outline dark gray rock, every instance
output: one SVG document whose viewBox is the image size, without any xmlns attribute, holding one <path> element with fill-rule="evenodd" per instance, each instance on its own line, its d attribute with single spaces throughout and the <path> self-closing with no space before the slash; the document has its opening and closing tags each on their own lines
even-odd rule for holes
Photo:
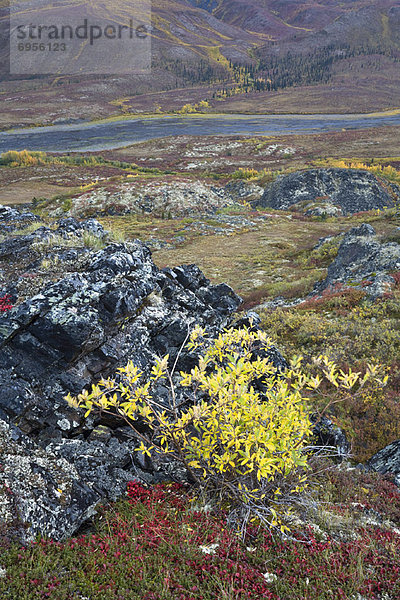
<svg viewBox="0 0 400 600">
<path fill-rule="evenodd" d="M 0 204 L 0 234 L 6 234 L 26 227 L 36 222 L 41 222 L 41 218 L 28 211 L 21 212 L 15 208 L 6 206 Z"/>
<path fill-rule="evenodd" d="M 197 267 L 193 265 L 160 271 L 155 267 L 148 249 L 140 241 L 125 245 L 112 245 L 92 255 L 88 271 L 71 274 L 56 283 L 50 283 L 36 296 L 27 300 L 0 317 L 0 353 L 2 360 L 0 372 L 0 386 L 1 408 L 27 432 L 56 427 L 68 417 L 69 410 L 63 398 L 68 392 L 76 394 L 84 387 L 103 376 L 107 376 L 131 359 L 142 369 L 147 370 L 158 355 L 168 353 L 174 360 L 192 327 L 197 323 L 207 327 L 211 334 L 215 334 L 226 325 L 230 316 L 240 303 L 240 298 L 227 285 L 212 286 Z M 184 366 L 186 356 L 183 352 L 179 368 Z M 71 432 L 79 426 L 71 421 Z"/>
<path fill-rule="evenodd" d="M 366 464 L 366 468 L 384 474 L 390 474 L 394 476 L 395 483 L 400 487 L 400 440 L 397 440 L 384 448 L 374 455 Z"/>
<path fill-rule="evenodd" d="M 88 219 L 84 221 L 78 221 L 71 217 L 59 220 L 56 228 L 50 228 L 43 225 L 38 227 L 26 235 L 21 235 L 17 237 L 10 237 L 0 244 L 0 260 L 7 257 L 14 258 L 17 256 L 19 260 L 30 251 L 35 251 L 35 245 L 46 244 L 50 244 L 49 253 L 54 252 L 54 248 L 65 246 L 65 240 L 69 238 L 82 238 L 85 232 L 104 240 L 109 234 L 96 219 Z M 16 223 L 23 223 L 24 228 L 28 224 L 35 222 L 40 222 L 40 218 L 30 213 L 22 213 L 20 218 Z M 8 212 L 4 215 L 3 227 L 8 228 L 7 231 L 12 232 L 15 228 Z M 0 227 L 1 225 L 1 210 L 0 212 Z M 9 210 L 17 212 L 14 208 Z"/>
<path fill-rule="evenodd" d="M 79 439 L 64 439 L 50 442 L 46 447 L 46 451 L 63 458 L 67 463 L 71 464 L 88 487 L 100 497 L 115 500 L 125 493 L 127 482 L 137 479 L 138 475 L 143 479 L 143 471 L 136 466 L 136 453 L 135 448 L 139 445 L 133 437 L 130 442 L 120 443 L 116 437 L 110 437 L 106 442 L 99 439 L 92 440 L 92 434 L 87 441 Z"/>
<path fill-rule="evenodd" d="M 365 289 L 371 298 L 375 298 L 391 290 L 395 282 L 388 272 L 400 270 L 400 245 L 394 242 L 384 243 L 380 242 L 373 227 L 365 223 L 348 231 L 344 237 L 339 247 L 337 256 L 328 268 L 327 278 L 322 282 L 317 284 L 316 291 L 320 291 L 338 284 L 359 283 L 364 280 Z"/>
<path fill-rule="evenodd" d="M 361 224 L 361 225 L 354 227 L 348 232 L 348 236 L 365 237 L 375 236 L 376 232 L 372 225 L 365 223 Z"/>
<path fill-rule="evenodd" d="M 22 544 L 31 541 L 40 533 L 56 540 L 61 540 L 73 534 L 80 525 L 95 512 L 95 508 L 100 499 L 100 495 L 83 482 L 72 464 L 49 450 L 44 450 L 14 427 L 0 420 L 0 522 L 4 533 L 11 537 L 17 537 Z"/>
<path fill-rule="evenodd" d="M 233 325 L 235 329 L 239 329 L 245 327 L 252 331 L 256 331 L 260 329 L 261 322 L 261 318 L 257 312 L 251 310 L 246 312 L 243 316 L 236 321 Z"/>
<path fill-rule="evenodd" d="M 343 214 L 352 214 L 358 212 L 393 206 L 393 195 L 400 196 L 400 189 L 396 186 L 392 187 L 390 191 L 371 172 L 360 170 L 330 168 L 326 169 L 322 168 L 302 171 L 280 176 L 266 188 L 261 199 L 253 202 L 254 206 L 268 207 L 280 210 L 288 210 L 291 206 L 318 202 L 323 204 L 325 208 L 323 212 L 328 213 L 333 211 L 327 211 L 327 204 L 333 205 L 340 208 Z"/>
<path fill-rule="evenodd" d="M 329 419 L 324 416 L 318 422 L 316 416 L 312 420 L 315 424 L 313 428 L 313 432 L 316 444 L 318 446 L 333 448 L 338 457 L 345 458 L 349 456 L 351 449 L 350 443 L 348 441 L 344 432 Z"/>
<path fill-rule="evenodd" d="M 20 486 L 33 508 L 27 508 L 17 496 L 22 520 L 30 523 L 29 535 L 40 532 L 58 539 L 73 532 L 100 498 L 115 498 L 124 492 L 127 482 L 138 475 L 147 480 L 158 479 L 157 466 L 152 463 L 153 474 L 146 473 L 137 460 L 136 441 L 128 438 L 120 441 L 120 421 L 105 423 L 83 421 L 82 416 L 67 405 L 63 397 L 69 392 L 75 395 L 102 377 L 106 377 L 131 359 L 147 373 L 157 356 L 169 352 L 173 362 L 191 328 L 197 323 L 206 326 L 212 336 L 226 325 L 231 314 L 240 305 L 240 299 L 227 285 L 212 286 L 197 267 L 193 265 L 161 271 L 155 267 L 148 249 L 140 241 L 126 245 L 112 245 L 99 252 L 90 251 L 85 271 L 70 273 L 57 282 L 47 281 L 39 294 L 26 300 L 0 316 L 0 417 L 18 423 L 20 435 L 15 442 L 14 453 L 24 453 L 25 486 Z M 53 460 L 60 460 L 66 473 L 75 474 L 69 489 L 71 510 L 59 510 L 47 482 Z M 86 226 L 68 218 L 59 224 L 60 236 L 88 231 L 103 237 L 103 231 L 92 221 Z M 32 484 L 31 471 L 36 469 L 35 456 L 24 451 L 29 441 L 42 458 L 44 482 L 40 492 L 28 491 Z M 45 227 L 38 232 L 7 241 L 15 244 L 13 250 L 25 255 L 33 241 L 49 234 Z M 17 490 L 19 483 L 16 462 L 9 459 L 2 462 L 9 478 L 9 469 L 15 470 L 13 489 Z M 177 367 L 184 368 L 194 366 L 196 357 L 184 351 Z M 0 438 L 4 447 L 9 445 L 6 428 L 0 431 Z"/>
<path fill-rule="evenodd" d="M 59 220 L 56 233 L 66 238 L 69 235 L 73 235 L 82 236 L 84 232 L 90 233 L 96 237 L 103 239 L 107 236 L 107 233 L 99 222 L 93 218 L 87 219 L 83 221 L 79 221 L 72 217 L 67 217 Z"/>
</svg>

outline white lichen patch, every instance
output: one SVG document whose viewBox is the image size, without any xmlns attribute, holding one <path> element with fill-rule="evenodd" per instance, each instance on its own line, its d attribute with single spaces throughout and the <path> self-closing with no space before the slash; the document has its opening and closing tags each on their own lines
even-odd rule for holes
<svg viewBox="0 0 400 600">
<path fill-rule="evenodd" d="M 0 419 L 0 462 L 3 468 L 0 474 L 0 522 L 8 524 L 13 524 L 18 520 L 20 526 L 24 524 L 30 527 L 22 534 L 24 543 L 33 540 L 38 532 L 59 539 L 69 533 L 69 519 L 62 520 L 64 514 L 76 511 L 78 516 L 81 512 L 76 503 L 77 499 L 74 495 L 80 488 L 80 479 L 74 466 L 66 460 L 57 456 L 50 451 L 42 449 L 31 440 L 21 435 L 16 442 L 12 436 L 12 431 L 7 423 Z M 82 507 L 82 519 L 89 507 L 85 505 L 83 488 L 80 500 Z M 67 528 L 64 532 L 63 527 Z"/>
<path fill-rule="evenodd" d="M 277 580 L 277 575 L 272 573 L 266 572 L 262 574 L 264 578 L 267 583 L 272 583 Z"/>
<path fill-rule="evenodd" d="M 208 545 L 203 545 L 199 546 L 199 549 L 205 554 L 214 554 L 216 553 L 216 549 L 219 547 L 219 543 L 215 543 L 207 546 Z"/>
</svg>

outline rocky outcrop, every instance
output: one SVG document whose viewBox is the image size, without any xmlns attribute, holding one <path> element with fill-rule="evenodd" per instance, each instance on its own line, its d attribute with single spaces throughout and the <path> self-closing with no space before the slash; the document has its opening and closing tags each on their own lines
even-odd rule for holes
<svg viewBox="0 0 400 600">
<path fill-rule="evenodd" d="M 280 176 L 266 188 L 261 199 L 253 203 L 254 206 L 268 207 L 280 210 L 287 210 L 292 207 L 297 207 L 306 213 L 318 215 L 326 214 L 330 216 L 341 213 L 345 215 L 375 209 L 393 206 L 395 196 L 400 197 L 400 188 L 394 185 L 385 184 L 369 171 L 360 170 L 331 168 L 312 169 Z"/>
<path fill-rule="evenodd" d="M 0 244 L 0 288 L 6 289 L 12 296 L 13 301 L 34 295 L 42 289 L 47 282 L 54 281 L 64 276 L 69 272 L 75 272 L 86 268 L 90 261 L 89 256 L 94 247 L 102 247 L 111 241 L 110 233 L 105 231 L 98 221 L 90 219 L 80 222 L 73 218 L 62 218 L 51 227 L 45 226 L 41 220 L 30 212 L 18 213 L 17 209 L 13 209 L 11 214 L 0 205 L 0 228 L 8 232 Z M 15 229 L 19 229 L 18 235 L 10 235 Z"/>
<path fill-rule="evenodd" d="M 36 222 L 40 222 L 42 220 L 40 218 L 29 211 L 21 212 L 14 208 L 6 206 L 0 205 L 0 234 L 7 234 L 16 230 L 24 228 Z"/>
<path fill-rule="evenodd" d="M 235 203 L 222 187 L 210 186 L 198 181 L 175 181 L 162 184 L 158 182 L 142 183 L 125 183 L 111 189 L 101 188 L 84 194 L 73 199 L 71 207 L 67 214 L 74 217 L 86 217 L 90 215 L 143 214 L 152 215 L 159 218 L 175 218 L 190 217 L 214 213 L 219 209 Z M 52 211 L 53 216 L 61 216 L 63 210 L 59 208 Z"/>
<path fill-rule="evenodd" d="M 382 474 L 389 474 L 393 476 L 396 484 L 400 487 L 400 440 L 397 440 L 384 448 L 374 455 L 367 463 L 366 467 Z"/>
<path fill-rule="evenodd" d="M 395 283 L 394 278 L 389 273 L 400 269 L 400 246 L 397 242 L 381 243 L 373 227 L 369 224 L 363 224 L 348 231 L 344 237 L 339 247 L 337 256 L 329 267 L 326 279 L 316 286 L 316 290 L 320 291 L 338 284 L 362 284 L 368 294 L 373 298 L 380 296 L 387 292 L 390 292 Z"/>
<path fill-rule="evenodd" d="M 72 273 L 55 283 L 48 283 L 39 294 L 22 302 L 1 318 L 0 325 L 1 362 L 0 371 L 0 410 L 18 422 L 20 428 L 30 434 L 40 429 L 41 438 L 53 439 L 57 432 L 72 431 L 80 427 L 61 398 L 68 392 L 77 393 L 95 379 L 110 373 L 130 359 L 144 369 L 158 356 L 169 352 L 172 361 L 185 340 L 189 330 L 196 323 L 206 326 L 212 335 L 226 324 L 230 315 L 239 306 L 240 300 L 227 284 L 212 286 L 197 267 L 193 265 L 160 271 L 155 267 L 148 249 L 139 241 L 124 245 L 115 244 L 90 254 L 90 264 L 85 271 Z M 183 354 L 180 361 L 181 369 L 191 364 L 188 356 Z"/>
<path fill-rule="evenodd" d="M 0 534 L 18 538 L 23 543 L 33 540 L 39 533 L 49 536 L 56 540 L 62 539 L 73 533 L 83 521 L 92 515 L 100 498 L 99 494 L 83 483 L 77 471 L 70 462 L 53 453 L 49 449 L 43 450 L 17 428 L 0 419 Z"/>
<path fill-rule="evenodd" d="M 4 523 L 18 522 L 19 536 L 26 540 L 39 532 L 60 539 L 74 532 L 100 499 L 114 499 L 125 492 L 127 481 L 137 478 L 150 482 L 169 477 L 181 478 L 174 465 L 161 460 L 148 460 L 136 452 L 137 442 L 130 428 L 116 418 L 106 417 L 84 420 L 81 413 L 69 407 L 64 398 L 68 391 L 75 395 L 131 360 L 147 374 L 156 358 L 168 353 L 177 370 L 188 370 L 196 364 L 197 355 L 182 348 L 192 327 L 200 323 L 212 337 L 229 323 L 241 300 L 227 284 L 212 285 L 195 264 L 160 270 L 153 263 L 149 249 L 139 241 L 122 244 L 112 243 L 97 251 L 96 246 L 108 243 L 108 233 L 93 219 L 81 222 L 68 218 L 58 222 L 56 228 L 40 227 L 27 235 L 19 235 L 0 243 L 0 268 L 3 273 L 3 292 L 12 293 L 15 307 L 0 316 L 0 441 L 4 474 L 2 481 L 11 495 L 4 500 L 8 508 Z M 164 404 L 169 402 L 169 389 L 160 384 L 157 389 L 157 403 Z M 40 280 L 40 290 L 30 296 L 22 282 Z M 287 365 L 275 348 L 269 357 L 279 369 Z M 89 232 L 93 247 L 84 243 Z"/>
<path fill-rule="evenodd" d="M 236 205 L 241 206 L 245 202 L 255 202 L 263 195 L 263 187 L 244 181 L 231 181 L 226 186 L 210 185 L 199 181 L 187 180 L 143 183 L 134 181 L 125 183 L 97 189 L 83 194 L 72 199 L 70 208 L 66 214 L 71 217 L 80 218 L 91 216 L 125 214 L 151 215 L 158 218 L 178 218 L 187 217 L 196 218 L 213 214 L 223 208 Z M 49 208 L 51 216 L 59 217 L 65 214 L 63 208 L 58 204 L 50 203 Z"/>
<path fill-rule="evenodd" d="M 262 196 L 264 191 L 262 187 L 256 184 L 249 182 L 241 180 L 230 181 L 224 188 L 224 191 L 227 196 L 231 198 L 236 202 L 256 203 Z"/>
</svg>

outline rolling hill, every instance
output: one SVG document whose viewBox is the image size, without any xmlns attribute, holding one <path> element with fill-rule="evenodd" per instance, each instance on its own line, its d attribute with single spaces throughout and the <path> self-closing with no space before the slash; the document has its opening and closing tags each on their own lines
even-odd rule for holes
<svg viewBox="0 0 400 600">
<path fill-rule="evenodd" d="M 311 0 L 305 2 L 278 0 L 155 0 L 152 5 L 151 51 L 152 65 L 151 72 L 143 73 L 97 73 L 81 75 L 73 70 L 72 61 L 65 63 L 63 71 L 40 76 L 28 75 L 9 76 L 8 71 L 8 16 L 4 3 L 1 20 L 0 55 L 2 64 L 0 86 L 1 128 L 16 124 L 51 123 L 58 120 L 97 118 L 126 113 L 160 112 L 180 110 L 185 104 L 196 105 L 202 100 L 209 104 L 201 109 L 211 112 L 363 112 L 400 107 L 400 0 L 365 0 L 340 2 L 336 0 Z M 88 13 L 106 18 L 112 23 L 123 23 L 138 10 L 138 5 L 131 0 L 108 3 L 100 0 L 87 5 Z M 60 22 L 83 4 L 78 0 L 67 3 L 57 3 L 53 11 Z M 45 2 L 41 10 L 49 10 Z"/>
</svg>

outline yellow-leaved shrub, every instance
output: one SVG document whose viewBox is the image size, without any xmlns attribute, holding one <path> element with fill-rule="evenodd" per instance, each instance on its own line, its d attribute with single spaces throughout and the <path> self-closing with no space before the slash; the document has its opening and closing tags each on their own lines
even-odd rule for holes
<svg viewBox="0 0 400 600">
<path fill-rule="evenodd" d="M 120 415 L 135 431 L 141 441 L 138 451 L 150 455 L 152 450 L 170 455 L 185 467 L 202 492 L 228 507 L 237 522 L 246 523 L 251 518 L 285 532 L 288 528 L 281 522 L 286 506 L 303 491 L 307 483 L 307 473 L 312 427 L 306 396 L 317 392 L 323 378 L 334 390 L 349 391 L 363 387 L 368 380 L 378 374 L 377 368 L 363 377 L 358 373 L 343 373 L 324 357 L 320 357 L 321 375 L 311 376 L 303 373 L 301 357 L 293 359 L 289 369 L 278 373 L 267 353 L 273 344 L 264 331 L 254 332 L 246 328 L 228 330 L 209 341 L 204 330 L 197 326 L 191 334 L 188 346 L 190 350 L 202 353 L 198 363 L 189 373 L 180 372 L 179 386 L 187 389 L 186 402 L 177 397 L 177 386 L 168 368 L 168 355 L 153 366 L 149 380 L 145 382 L 142 374 L 132 362 L 119 369 L 117 379 L 102 380 L 89 391 L 84 391 L 76 398 L 66 397 L 71 406 L 86 408 L 85 417 L 95 411 Z M 166 410 L 152 396 L 152 388 L 163 378 L 169 382 L 171 392 L 170 409 Z M 148 425 L 148 435 L 138 430 L 135 425 L 140 417 Z"/>
</svg>

